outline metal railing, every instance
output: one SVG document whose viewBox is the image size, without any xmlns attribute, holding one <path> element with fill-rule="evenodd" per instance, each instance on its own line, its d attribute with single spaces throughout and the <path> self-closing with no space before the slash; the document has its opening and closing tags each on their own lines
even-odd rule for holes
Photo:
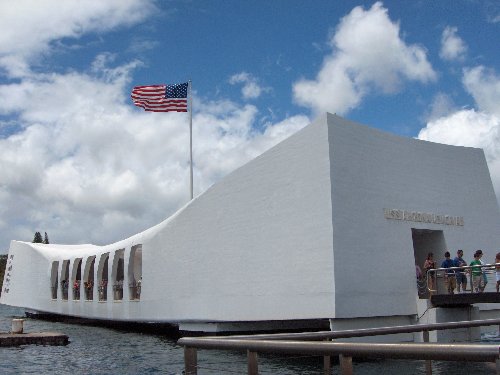
<svg viewBox="0 0 500 375">
<path fill-rule="evenodd" d="M 249 335 L 212 337 L 184 337 L 177 342 L 184 347 L 185 375 L 197 375 L 197 349 L 241 350 L 247 352 L 247 367 L 249 375 L 258 375 L 258 353 L 306 354 L 324 356 L 324 374 L 330 374 L 331 368 L 331 356 L 338 355 L 342 375 L 353 374 L 352 357 L 365 358 L 382 358 L 426 360 L 426 374 L 432 374 L 431 360 L 490 362 L 496 363 L 496 373 L 500 374 L 500 345 L 464 344 L 429 344 L 429 331 L 496 325 L 500 325 L 500 319 L 483 320 L 387 327 L 353 330 L 294 333 Z M 423 332 L 424 343 L 377 344 L 371 343 L 345 343 L 326 341 L 334 339 L 408 333 Z M 307 342 L 307 341 L 322 341 L 324 342 Z"/>
<path fill-rule="evenodd" d="M 470 266 L 452 267 L 446 268 L 442 268 L 430 269 L 426 271 L 426 282 L 428 291 L 432 293 L 438 293 L 439 291 L 438 287 L 438 278 L 454 277 L 458 273 L 466 275 L 467 279 L 467 284 L 470 289 L 463 290 L 471 293 L 475 292 L 473 288 L 473 270 L 481 269 L 483 274 L 488 274 L 493 273 L 496 267 L 500 267 L 500 263 L 496 263 L 494 264 L 489 264 Z M 455 273 L 451 275 L 447 272 L 454 271 Z M 436 288 L 431 287 L 435 286 Z"/>
</svg>

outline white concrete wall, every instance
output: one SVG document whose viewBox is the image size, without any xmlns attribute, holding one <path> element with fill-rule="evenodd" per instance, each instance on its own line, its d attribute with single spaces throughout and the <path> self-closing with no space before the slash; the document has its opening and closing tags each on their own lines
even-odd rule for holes
<svg viewBox="0 0 500 375">
<path fill-rule="evenodd" d="M 143 265 L 151 277 L 151 283 L 167 285 L 157 309 L 173 319 L 214 320 L 218 321 L 231 320 L 305 319 L 328 317 L 334 312 L 334 291 L 328 141 L 325 121 L 323 117 L 315 123 L 299 132 L 228 176 L 199 197 L 149 243 L 143 244 L 144 254 L 154 249 L 158 249 L 154 258 L 144 255 Z"/>
<path fill-rule="evenodd" d="M 404 326 L 414 324 L 414 320 L 413 317 L 407 316 L 400 316 L 388 314 L 384 316 L 366 317 L 357 318 L 359 317 L 332 319 L 330 321 L 330 331 L 336 331 L 353 330 L 375 328 L 398 326 Z M 342 343 L 343 342 L 383 343 L 404 342 L 410 342 L 414 341 L 414 335 L 411 333 L 399 333 L 401 334 L 396 334 L 347 338 L 341 338 Z"/>
<path fill-rule="evenodd" d="M 8 257 L 13 257 L 11 262 L 12 268 L 9 278 L 7 269 L 5 274 L 3 288 L 8 286 L 9 292 L 2 291 L 2 303 L 12 304 L 11 305 L 24 307 L 35 306 L 42 304 L 46 304 L 50 297 L 50 274 L 51 270 L 45 258 L 38 252 L 33 250 L 29 244 L 11 242 Z M 7 286 L 7 278 L 10 279 Z"/>
<path fill-rule="evenodd" d="M 455 254 L 458 248 L 464 249 L 466 259 L 470 260 L 474 250 L 480 248 L 490 257 L 496 253 L 500 242 L 500 215 L 483 152 L 479 149 L 450 146 L 399 137 L 360 125 L 329 114 L 329 130 L 332 188 L 333 246 L 335 261 L 336 308 L 334 317 L 341 318 L 371 316 L 381 316 L 391 313 L 395 315 L 416 314 L 415 293 L 415 271 L 411 228 L 421 228 L 443 230 L 446 243 L 451 253 Z M 444 225 L 385 219 L 383 208 L 393 208 L 439 214 L 464 216 L 465 226 Z M 444 254 L 434 254 L 439 265 Z"/>
</svg>

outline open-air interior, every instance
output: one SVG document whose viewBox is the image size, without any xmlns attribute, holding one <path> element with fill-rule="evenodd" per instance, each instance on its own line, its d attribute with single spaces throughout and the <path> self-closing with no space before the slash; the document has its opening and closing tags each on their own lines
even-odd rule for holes
<svg viewBox="0 0 500 375">
<path fill-rule="evenodd" d="M 120 249 L 113 252 L 108 252 L 98 255 L 94 255 L 81 258 L 56 260 L 51 262 L 50 277 L 50 298 L 57 301 L 59 296 L 64 301 L 68 300 L 69 289 L 71 288 L 73 302 L 82 300 L 89 301 L 97 300 L 102 302 L 107 301 L 109 294 L 113 296 L 112 301 L 121 301 L 125 298 L 134 301 L 140 300 L 142 279 L 142 245 L 136 245 L 128 249 Z M 128 289 L 124 289 L 124 285 L 129 285 Z M 95 280 L 97 280 L 97 288 L 95 288 Z M 98 264 L 96 268 L 96 259 Z"/>
</svg>

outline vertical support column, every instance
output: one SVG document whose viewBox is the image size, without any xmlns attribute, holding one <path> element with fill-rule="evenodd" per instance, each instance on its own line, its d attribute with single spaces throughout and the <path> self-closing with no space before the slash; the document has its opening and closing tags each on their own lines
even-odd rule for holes
<svg viewBox="0 0 500 375">
<path fill-rule="evenodd" d="M 56 285 L 57 291 L 58 299 L 62 300 L 62 277 L 63 262 L 62 259 L 59 259 L 58 268 L 58 274 L 57 287 Z"/>
<path fill-rule="evenodd" d="M 340 374 L 343 375 L 353 375 L 352 358 L 351 356 L 346 356 L 341 354 L 340 356 L 339 354 Z"/>
<path fill-rule="evenodd" d="M 197 349 L 192 347 L 187 347 L 187 345 L 184 349 L 185 375 L 197 375 Z"/>
<path fill-rule="evenodd" d="M 130 259 L 131 247 L 126 247 L 124 250 L 124 270 L 123 291 L 123 301 L 129 301 L 130 299 L 130 290 L 129 283 L 131 282 L 129 279 L 129 265 Z"/>
<path fill-rule="evenodd" d="M 85 268 L 84 259 L 86 259 L 82 257 L 80 260 L 80 271 L 79 290 L 79 301 L 81 302 L 85 300 L 84 294 L 85 296 L 84 283 L 84 266 Z M 81 306 L 80 309 L 82 308 Z"/>
<path fill-rule="evenodd" d="M 113 271 L 112 273 L 113 268 L 114 258 L 116 255 L 116 250 L 114 250 L 109 252 L 107 266 L 108 264 L 108 279 L 106 287 L 107 291 L 106 293 L 107 295 L 106 301 L 108 302 L 112 302 L 114 301 L 113 280 Z"/>
<path fill-rule="evenodd" d="M 432 361 L 430 360 L 426 360 L 425 363 L 425 367 L 426 375 L 432 375 Z M 429 342 L 429 331 L 425 330 L 422 332 L 423 336 L 423 341 L 427 343 Z"/>
<path fill-rule="evenodd" d="M 330 355 L 326 355 L 323 357 L 324 371 L 324 375 L 330 375 L 331 371 L 331 357 Z M 323 341 L 329 342 L 330 340 L 331 339 L 326 339 Z"/>
<path fill-rule="evenodd" d="M 95 255 L 94 261 L 94 265 L 93 270 L 94 278 L 93 280 L 94 286 L 92 290 L 93 297 L 93 301 L 98 302 L 99 300 L 99 296 L 98 289 L 99 287 L 98 272 L 100 257 L 97 256 L 99 255 Z"/>
<path fill-rule="evenodd" d="M 472 321 L 472 313 L 473 305 L 469 305 L 467 308 L 468 321 Z M 474 341 L 472 339 L 472 328 L 470 327 L 467 328 L 468 341 L 470 342 Z"/>
<path fill-rule="evenodd" d="M 496 374 L 499 375 L 500 375 L 500 358 L 497 358 L 496 361 Z"/>
<path fill-rule="evenodd" d="M 76 277 L 74 267 L 76 259 L 70 258 L 68 264 L 69 264 L 68 269 L 69 269 L 68 276 L 68 302 L 70 301 L 72 302 L 74 297 L 73 294 L 74 293 L 73 288 L 74 284 L 74 280 Z M 68 311 L 73 312 L 74 310 L 74 304 L 72 303 L 68 305 Z"/>
<path fill-rule="evenodd" d="M 324 375 L 330 375 L 331 373 L 331 357 L 329 356 L 325 356 L 323 357 L 324 369 Z"/>
<path fill-rule="evenodd" d="M 258 356 L 257 352 L 252 352 L 254 351 L 247 350 L 248 373 L 248 375 L 258 375 Z"/>
</svg>

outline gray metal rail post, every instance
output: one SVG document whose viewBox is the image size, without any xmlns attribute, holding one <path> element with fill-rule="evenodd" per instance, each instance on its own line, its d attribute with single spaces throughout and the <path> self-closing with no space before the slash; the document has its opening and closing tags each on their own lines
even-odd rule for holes
<svg viewBox="0 0 500 375">
<path fill-rule="evenodd" d="M 380 356 L 385 358 L 418 359 L 426 361 L 426 374 L 432 374 L 432 360 L 487 362 L 496 363 L 496 374 L 500 375 L 500 359 L 499 355 L 500 345 L 486 345 L 429 344 L 429 331 L 486 326 L 500 326 L 500 319 L 488 319 L 482 320 L 385 327 L 339 331 L 332 331 L 250 335 L 194 338 L 188 337 L 182 338 L 177 342 L 185 347 L 185 375 L 197 375 L 197 349 L 211 349 L 234 350 L 243 349 L 251 353 L 248 359 L 254 361 L 255 373 L 258 374 L 257 353 L 264 352 L 323 356 L 325 373 L 331 366 L 326 359 L 334 355 L 344 355 L 344 367 L 348 368 L 348 357 L 361 357 Z M 424 344 L 388 344 L 348 343 L 336 343 L 329 340 L 343 338 L 362 337 L 414 332 L 422 332 Z M 310 340 L 314 341 L 325 340 L 320 342 L 306 344 Z M 313 349 L 318 345 L 322 350 Z M 280 346 L 279 341 L 287 345 Z"/>
<path fill-rule="evenodd" d="M 247 350 L 247 357 L 248 375 L 258 375 L 258 356 L 257 352 L 253 351 Z"/>
<path fill-rule="evenodd" d="M 432 361 L 430 360 L 426 360 L 425 363 L 425 370 L 427 375 L 432 375 Z M 429 332 L 428 330 L 424 330 L 422 333 L 423 337 L 423 341 L 427 343 L 430 341 Z"/>
<path fill-rule="evenodd" d="M 353 375 L 352 357 L 346 355 L 340 354 L 339 356 L 340 374 L 343 375 Z"/>
<path fill-rule="evenodd" d="M 185 374 L 186 375 L 197 375 L 197 349 L 194 347 L 185 346 L 184 349 Z"/>
<path fill-rule="evenodd" d="M 331 356 L 327 355 L 326 354 L 323 358 L 324 370 L 324 375 L 330 375 L 331 373 Z M 328 338 L 323 341 L 331 341 Z"/>
<path fill-rule="evenodd" d="M 397 344 L 336 342 L 315 342 L 268 340 L 254 340 L 202 338 L 183 338 L 178 341 L 182 345 L 206 349 L 231 350 L 242 350 L 255 353 L 276 353 L 297 355 L 311 355 L 315 356 L 340 355 L 342 375 L 352 374 L 352 357 L 367 358 L 383 358 L 423 360 L 465 361 L 499 363 L 499 345 L 465 344 L 401 343 Z M 255 354 L 249 357 L 256 358 Z"/>
</svg>

